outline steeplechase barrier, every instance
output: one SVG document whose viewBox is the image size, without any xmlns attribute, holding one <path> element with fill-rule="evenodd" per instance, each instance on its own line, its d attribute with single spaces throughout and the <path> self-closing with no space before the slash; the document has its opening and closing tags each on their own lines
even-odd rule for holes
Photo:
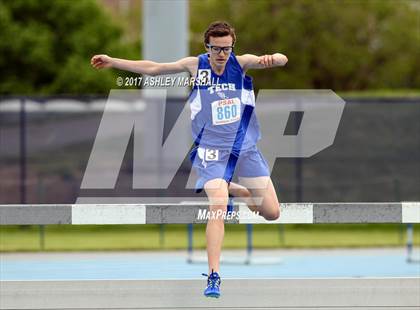
<svg viewBox="0 0 420 310">
<path fill-rule="evenodd" d="M 0 225 L 28 225 L 37 224 L 41 225 L 58 224 L 85 225 L 90 224 L 171 224 L 207 223 L 206 215 L 208 210 L 208 203 L 192 204 L 179 203 L 177 204 L 38 204 L 16 205 L 0 205 Z M 281 215 L 279 219 L 274 221 L 268 221 L 259 216 L 252 216 L 245 204 L 235 204 L 232 215 L 237 215 L 227 219 L 226 223 L 239 224 L 299 223 L 303 224 L 322 223 L 420 223 L 420 202 L 340 203 L 284 203 L 280 205 Z"/>
<path fill-rule="evenodd" d="M 406 278 L 359 278 L 227 279 L 223 281 L 223 297 L 217 300 L 209 300 L 202 296 L 203 280 L 140 280 L 22 281 L 4 280 L 0 281 L 0 309 L 207 309 L 368 309 L 372 310 L 387 309 L 420 309 L 420 277 L 408 277 Z M 70 224 L 74 225 L 107 224 L 205 223 L 206 219 L 200 219 L 199 215 L 209 208 L 207 204 L 58 204 L 54 205 L 0 205 L 0 225 L 29 225 Z M 233 210 L 239 215 L 225 222 L 241 224 L 292 223 L 420 223 L 420 202 L 391 202 L 389 203 L 291 203 L 281 204 L 281 217 L 275 221 L 266 221 L 260 217 L 252 217 L 244 216 L 247 206 L 236 203 Z"/>
</svg>

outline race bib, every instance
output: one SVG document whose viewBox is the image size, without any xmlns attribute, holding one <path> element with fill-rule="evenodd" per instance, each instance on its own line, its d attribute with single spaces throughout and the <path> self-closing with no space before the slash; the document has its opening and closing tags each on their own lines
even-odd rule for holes
<svg viewBox="0 0 420 310">
<path fill-rule="evenodd" d="M 230 99 L 224 99 L 215 101 L 211 103 L 212 111 L 212 121 L 213 125 L 222 125 L 236 122 L 236 121 L 240 120 L 241 107 L 241 103 L 239 98 L 234 98 Z"/>
<path fill-rule="evenodd" d="M 208 161 L 218 161 L 219 157 L 219 150 L 215 149 L 205 149 L 205 160 Z"/>
<path fill-rule="evenodd" d="M 201 86 L 211 85 L 210 81 L 211 77 L 211 70 L 209 69 L 199 69 L 198 71 L 196 83 Z"/>
</svg>

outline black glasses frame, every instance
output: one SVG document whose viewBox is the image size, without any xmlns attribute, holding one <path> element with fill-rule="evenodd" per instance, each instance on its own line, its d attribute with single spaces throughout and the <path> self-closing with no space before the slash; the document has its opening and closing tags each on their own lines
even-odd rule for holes
<svg viewBox="0 0 420 310">
<path fill-rule="evenodd" d="M 233 50 L 234 46 L 235 45 L 222 47 L 218 46 L 215 46 L 208 44 L 205 45 L 210 49 L 212 53 L 216 54 L 220 54 L 222 51 L 226 54 L 230 54 Z"/>
</svg>

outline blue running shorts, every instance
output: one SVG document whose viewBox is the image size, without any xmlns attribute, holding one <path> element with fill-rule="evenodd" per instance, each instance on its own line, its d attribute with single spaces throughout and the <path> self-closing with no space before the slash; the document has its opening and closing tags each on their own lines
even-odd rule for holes
<svg viewBox="0 0 420 310">
<path fill-rule="evenodd" d="M 213 179 L 220 178 L 226 180 L 227 183 L 230 183 L 235 173 L 239 177 L 251 177 L 270 176 L 268 164 L 256 145 L 240 152 L 235 152 L 228 150 L 223 150 L 211 149 L 195 146 L 190 153 L 190 159 L 192 162 L 192 166 L 195 170 L 198 176 L 195 188 L 196 192 L 201 192 L 203 189 L 206 182 Z"/>
</svg>

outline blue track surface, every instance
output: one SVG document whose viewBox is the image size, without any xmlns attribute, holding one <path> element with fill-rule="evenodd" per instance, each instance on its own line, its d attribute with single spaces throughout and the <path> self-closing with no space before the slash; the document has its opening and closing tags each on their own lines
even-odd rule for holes
<svg viewBox="0 0 420 310">
<path fill-rule="evenodd" d="M 132 253 L 127 255 L 97 254 L 91 253 L 89 257 L 78 256 L 72 252 L 68 257 L 64 254 L 60 256 L 43 254 L 38 258 L 32 254 L 26 258 L 21 253 L 18 259 L 12 255 L 2 255 L 0 262 L 0 280 L 57 280 L 128 279 L 202 279 L 201 272 L 207 272 L 207 264 L 187 264 L 186 255 L 163 253 L 149 254 L 145 255 Z M 380 254 L 364 253 L 357 250 L 355 254 L 342 254 L 335 253 L 319 255 L 314 254 L 296 255 L 285 255 L 282 259 L 282 263 L 258 265 L 222 265 L 221 272 L 222 278 L 313 278 L 326 277 L 330 278 L 339 277 L 420 277 L 420 264 L 407 264 L 405 253 Z"/>
</svg>

